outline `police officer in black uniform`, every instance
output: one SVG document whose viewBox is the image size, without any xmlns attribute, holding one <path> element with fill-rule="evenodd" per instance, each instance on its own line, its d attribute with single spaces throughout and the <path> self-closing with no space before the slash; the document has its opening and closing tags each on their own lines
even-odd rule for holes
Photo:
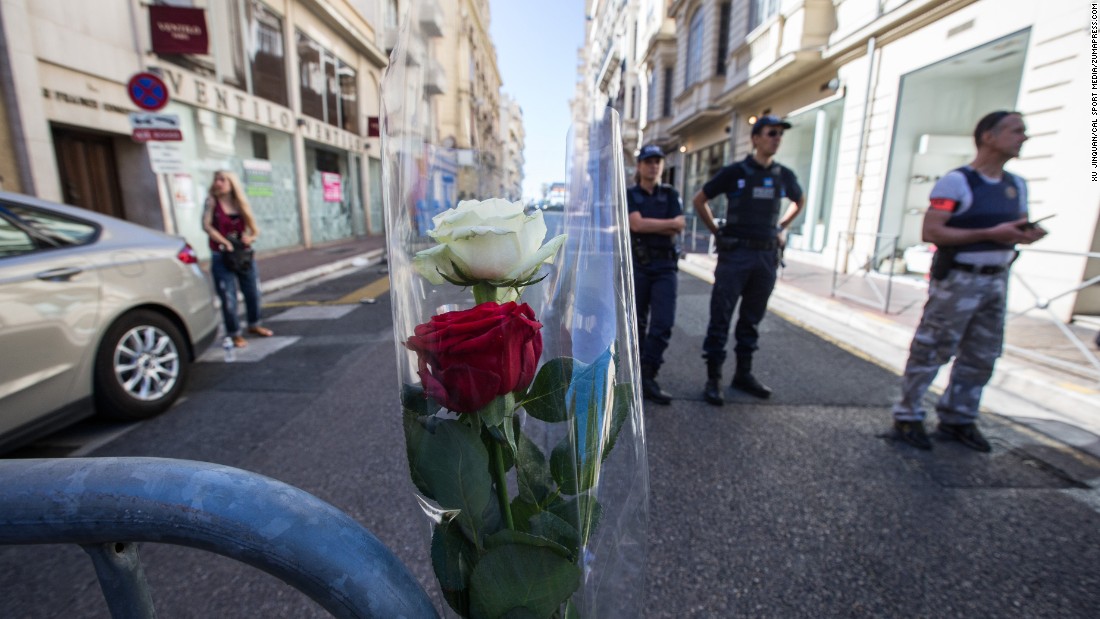
<svg viewBox="0 0 1100 619">
<path fill-rule="evenodd" d="M 710 318 L 703 348 L 708 370 L 703 398 L 709 403 L 720 406 L 725 403 L 720 383 L 732 315 L 739 298 L 741 303 L 738 319 L 734 330 L 736 369 L 731 386 L 759 398 L 768 398 L 773 392 L 752 374 L 752 357 L 758 346 L 758 325 L 765 315 L 768 300 L 776 282 L 780 250 L 785 241 L 785 231 L 804 206 L 803 192 L 793 171 L 775 162 L 773 158 L 779 147 L 784 129 L 791 128 L 790 124 L 775 116 L 765 115 L 754 123 L 751 135 L 753 153 L 743 160 L 722 168 L 693 198 L 693 205 L 700 219 L 716 237 L 718 256 L 710 307 Z M 719 230 L 707 201 L 721 194 L 726 194 L 728 202 L 726 224 Z M 792 203 L 785 213 L 781 213 L 784 196 Z"/>
<path fill-rule="evenodd" d="M 638 157 L 637 184 L 627 191 L 627 200 L 631 238 L 638 335 L 641 347 L 641 360 L 644 397 L 659 404 L 668 405 L 672 397 L 660 387 L 655 379 L 663 361 L 663 353 L 668 346 L 674 321 L 677 288 L 678 250 L 676 239 L 686 225 L 679 193 L 669 185 L 660 184 L 665 155 L 657 145 L 643 146 Z"/>
</svg>

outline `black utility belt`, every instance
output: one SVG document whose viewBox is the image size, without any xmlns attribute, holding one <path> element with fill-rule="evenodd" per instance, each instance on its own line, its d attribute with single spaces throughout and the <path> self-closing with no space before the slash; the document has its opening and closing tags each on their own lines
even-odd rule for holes
<svg viewBox="0 0 1100 619">
<path fill-rule="evenodd" d="M 1006 271 L 1009 267 L 1005 266 L 985 265 L 977 265 L 953 262 L 951 266 L 952 270 L 958 270 L 974 274 L 989 275 L 1000 274 Z"/>
<path fill-rule="evenodd" d="M 642 251 L 648 260 L 661 259 L 679 259 L 679 253 L 676 249 L 670 248 L 654 248 L 646 246 Z"/>
<path fill-rule="evenodd" d="M 720 236 L 716 238 L 716 246 L 719 251 L 724 251 L 736 249 L 765 250 L 774 250 L 778 249 L 778 240 L 774 239 L 750 239 L 734 237 Z"/>
</svg>

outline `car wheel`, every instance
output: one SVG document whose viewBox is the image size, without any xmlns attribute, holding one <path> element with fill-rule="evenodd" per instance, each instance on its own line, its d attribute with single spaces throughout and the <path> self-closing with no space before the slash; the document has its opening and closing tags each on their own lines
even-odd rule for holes
<svg viewBox="0 0 1100 619">
<path fill-rule="evenodd" d="M 150 418 L 166 410 L 177 398 L 185 385 L 189 370 L 185 341 L 178 328 L 164 316 L 147 310 L 138 310 L 123 316 L 109 328 L 97 352 L 94 389 L 97 409 L 100 414 L 116 419 L 135 420 Z"/>
</svg>

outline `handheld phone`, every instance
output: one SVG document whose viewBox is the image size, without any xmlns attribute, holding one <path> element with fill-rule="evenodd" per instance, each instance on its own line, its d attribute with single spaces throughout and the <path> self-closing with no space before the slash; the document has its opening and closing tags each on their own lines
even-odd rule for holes
<svg viewBox="0 0 1100 619">
<path fill-rule="evenodd" d="M 1055 216 L 1055 214 L 1051 214 L 1040 218 L 1036 220 L 1030 221 L 1026 223 L 1021 226 L 1022 229 L 1032 229 L 1036 227 L 1041 222 L 1049 219 Z"/>
</svg>

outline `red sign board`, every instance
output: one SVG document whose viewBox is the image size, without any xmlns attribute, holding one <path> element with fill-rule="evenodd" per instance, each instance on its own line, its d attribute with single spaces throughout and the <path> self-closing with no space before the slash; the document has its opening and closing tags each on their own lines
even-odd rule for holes
<svg viewBox="0 0 1100 619">
<path fill-rule="evenodd" d="M 139 108 L 149 111 L 155 111 L 164 107 L 169 101 L 168 89 L 164 82 L 154 73 L 136 73 L 128 82 L 127 91 L 133 103 Z"/>
<path fill-rule="evenodd" d="M 153 52 L 160 54 L 208 54 L 208 34 L 203 9 L 162 5 L 150 5 L 149 9 L 150 29 Z"/>
<path fill-rule="evenodd" d="M 322 172 L 323 200 L 327 202 L 338 202 L 342 201 L 342 192 L 341 175 L 334 173 Z"/>
<path fill-rule="evenodd" d="M 379 126 L 379 117 L 375 116 L 368 116 L 367 130 L 367 137 L 379 137 L 380 133 Z"/>
<path fill-rule="evenodd" d="M 137 142 L 160 141 L 183 141 L 183 136 L 181 130 L 177 129 L 133 129 L 131 136 L 133 140 Z"/>
</svg>

